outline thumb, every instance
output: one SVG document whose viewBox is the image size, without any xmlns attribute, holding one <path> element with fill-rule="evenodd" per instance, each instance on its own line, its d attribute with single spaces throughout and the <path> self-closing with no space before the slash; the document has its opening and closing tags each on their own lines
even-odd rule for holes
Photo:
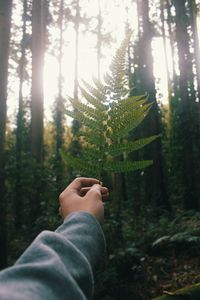
<svg viewBox="0 0 200 300">
<path fill-rule="evenodd" d="M 97 200 L 101 200 L 100 201 L 102 200 L 101 189 L 101 185 L 97 184 L 94 184 L 88 192 L 87 194 L 88 196 L 93 198 Z"/>
</svg>

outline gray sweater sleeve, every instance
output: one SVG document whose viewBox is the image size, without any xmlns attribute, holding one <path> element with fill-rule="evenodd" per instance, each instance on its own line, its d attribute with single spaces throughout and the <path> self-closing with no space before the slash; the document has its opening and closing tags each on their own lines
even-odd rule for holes
<svg viewBox="0 0 200 300">
<path fill-rule="evenodd" d="M 44 299 L 47 300 L 64 300 L 68 299 L 72 300 L 87 299 L 91 299 L 93 290 L 93 275 L 92 270 L 98 261 L 105 249 L 105 242 L 102 230 L 96 218 L 91 215 L 84 212 L 73 213 L 66 218 L 64 222 L 55 232 L 45 231 L 40 234 L 18 260 L 14 266 L 0 272 L 0 300 L 29 300 L 37 300 Z"/>
</svg>

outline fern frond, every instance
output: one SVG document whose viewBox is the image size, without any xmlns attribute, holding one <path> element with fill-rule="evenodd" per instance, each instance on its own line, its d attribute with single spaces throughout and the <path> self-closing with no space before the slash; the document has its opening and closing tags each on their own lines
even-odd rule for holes
<svg viewBox="0 0 200 300">
<path fill-rule="evenodd" d="M 101 94 L 104 95 L 106 94 L 106 88 L 104 84 L 98 79 L 95 77 L 92 78 L 92 79 L 95 86 L 100 92 L 101 90 Z"/>
<path fill-rule="evenodd" d="M 150 160 L 144 160 L 142 161 L 122 161 L 118 162 L 114 161 L 107 161 L 104 166 L 104 170 L 106 171 L 119 173 L 124 172 L 132 171 L 140 169 L 143 169 L 151 165 L 152 165 L 153 162 Z"/>
<path fill-rule="evenodd" d="M 82 151 L 82 154 L 84 158 L 88 161 L 90 160 L 91 161 L 95 162 L 95 164 L 101 161 L 100 160 L 102 154 L 98 148 L 85 146 Z"/>
<path fill-rule="evenodd" d="M 60 152 L 62 157 L 63 161 L 67 162 L 67 164 L 73 168 L 78 174 L 84 174 L 88 176 L 96 177 L 99 172 L 99 168 L 98 164 L 96 165 L 92 165 L 86 161 L 81 158 L 77 157 L 75 157 L 61 150 Z"/>
<path fill-rule="evenodd" d="M 104 136 L 99 134 L 99 135 L 96 134 L 96 130 L 90 130 L 92 129 L 85 131 L 80 131 L 79 136 L 82 137 L 87 144 L 94 145 L 97 147 L 99 147 L 103 144 L 104 140 Z"/>
<path fill-rule="evenodd" d="M 122 66 L 123 64 L 125 70 L 126 58 L 126 56 L 125 55 L 127 51 L 128 44 L 129 44 L 132 33 L 132 31 L 129 31 L 126 36 L 123 41 L 122 41 L 120 46 L 118 48 L 115 55 L 112 60 L 110 67 L 111 72 L 113 73 L 119 69 L 120 72 L 122 70 Z"/>
<path fill-rule="evenodd" d="M 116 54 L 113 59 L 110 68 L 110 73 L 106 73 L 104 77 L 104 80 L 107 86 L 109 87 L 110 91 L 113 95 L 113 100 L 118 100 L 119 96 L 123 97 L 127 94 L 128 88 L 128 79 L 126 75 L 126 54 L 128 45 L 130 41 L 130 38 L 132 33 L 130 32 L 122 42 L 119 48 L 117 49 Z"/>
<path fill-rule="evenodd" d="M 144 119 L 147 115 L 151 107 L 151 105 L 147 105 L 137 110 L 130 111 L 123 115 L 122 115 L 117 119 L 110 119 L 108 122 L 108 126 L 112 129 L 108 132 L 108 136 L 112 141 L 116 141 L 120 138 L 126 137 L 130 131 L 135 129 Z"/>
<path fill-rule="evenodd" d="M 96 109 L 89 106 L 79 101 L 75 101 L 73 98 L 69 98 L 69 100 L 75 109 L 76 109 L 82 113 L 90 118 L 94 119 L 94 120 L 98 119 L 100 121 L 104 121 L 106 118 L 105 114 L 100 112 Z"/>
<path fill-rule="evenodd" d="M 84 83 L 85 90 L 89 92 L 89 94 L 96 98 L 96 100 L 100 102 L 102 104 L 104 104 L 106 101 L 105 92 L 89 84 L 85 81 L 83 79 L 83 85 Z"/>
<path fill-rule="evenodd" d="M 78 121 L 83 125 L 86 127 L 91 128 L 97 132 L 102 132 L 103 130 L 103 129 L 100 125 L 96 120 L 90 118 L 83 113 L 77 110 L 72 111 L 66 110 L 65 109 L 66 114 L 71 117 Z"/>
<path fill-rule="evenodd" d="M 157 138 L 157 136 L 153 136 L 130 142 L 126 140 L 131 130 L 135 129 L 144 119 L 148 113 L 152 105 L 148 100 L 146 95 L 129 97 L 130 92 L 128 88 L 128 79 L 126 73 L 126 57 L 127 47 L 130 40 L 131 33 L 126 37 L 117 51 L 111 65 L 110 70 L 104 77 L 104 83 L 93 77 L 93 86 L 84 81 L 82 86 L 79 87 L 84 101 L 69 99 L 74 111 L 67 110 L 66 113 L 73 118 L 77 120 L 83 125 L 82 130 L 79 134 L 82 142 L 82 148 L 80 157 L 73 157 L 65 154 L 65 160 L 78 171 L 89 176 L 99 176 L 103 171 L 122 172 L 131 171 L 147 167 L 153 162 L 149 160 L 137 161 L 115 161 L 114 158 L 123 154 L 132 152 L 140 149 L 148 144 Z"/>
<path fill-rule="evenodd" d="M 108 109 L 108 106 L 104 104 L 96 97 L 87 91 L 82 87 L 80 87 L 80 90 L 82 95 L 87 101 L 88 102 L 94 107 L 100 111 L 104 111 Z"/>
<path fill-rule="evenodd" d="M 146 102 L 147 104 L 147 95 L 144 95 L 140 96 L 135 96 L 127 97 L 116 102 L 112 102 L 110 105 L 111 111 L 110 109 L 110 114 L 114 116 L 119 112 L 120 115 L 123 111 L 127 111 L 130 109 L 136 109 L 143 106 Z"/>
<path fill-rule="evenodd" d="M 150 109 L 152 105 L 151 103 L 147 103 L 143 105 L 143 106 L 135 108 L 130 109 L 132 108 L 127 109 L 124 107 L 119 107 L 118 113 L 117 111 L 115 115 L 110 111 L 109 110 L 109 115 L 113 117 L 109 119 L 109 127 L 112 123 L 114 125 L 112 126 L 117 126 L 118 123 L 124 124 L 128 123 L 135 118 L 140 117 L 140 116 L 143 117 L 144 113 Z"/>
<path fill-rule="evenodd" d="M 126 142 L 118 144 L 113 144 L 108 147 L 108 151 L 109 155 L 113 156 L 118 156 L 124 153 L 128 154 L 128 153 L 139 150 L 140 149 L 147 145 L 153 141 L 157 138 L 158 138 L 158 135 L 157 135 L 146 138 L 144 138 L 131 142 Z"/>
</svg>

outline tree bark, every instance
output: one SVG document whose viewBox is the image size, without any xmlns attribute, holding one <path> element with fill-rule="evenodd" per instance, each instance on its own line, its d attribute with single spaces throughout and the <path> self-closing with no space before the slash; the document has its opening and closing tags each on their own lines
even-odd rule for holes
<svg viewBox="0 0 200 300">
<path fill-rule="evenodd" d="M 186 12 L 186 0 L 178 1 L 180 0 L 173 0 L 173 4 L 175 8 L 176 12 L 175 20 L 176 26 L 176 36 L 178 52 L 180 76 L 179 77 L 179 94 L 181 99 L 180 108 L 180 124 L 179 135 L 180 141 L 182 148 L 181 154 L 182 164 L 182 174 L 183 196 L 183 204 L 186 209 L 198 209 L 199 207 L 197 195 L 197 190 L 195 174 L 195 153 L 194 149 L 195 145 L 194 130 L 194 124 L 199 124 L 196 123 L 195 110 L 196 102 L 195 104 L 194 85 L 194 75 L 192 69 L 192 59 L 190 51 L 190 42 L 188 32 L 188 19 Z"/>
<path fill-rule="evenodd" d="M 74 86 L 74 99 L 77 100 L 78 100 L 78 78 L 79 56 L 79 36 L 80 18 L 80 11 L 79 0 L 76 0 L 76 8 L 75 25 L 74 23 L 75 29 L 75 69 Z"/>
<path fill-rule="evenodd" d="M 18 112 L 17 117 L 16 140 L 16 172 L 15 195 L 15 226 L 17 230 L 21 229 L 23 222 L 23 218 L 24 214 L 23 211 L 22 181 L 21 174 L 22 176 L 22 159 L 24 128 L 24 115 L 23 92 L 24 74 L 26 62 L 26 31 L 27 9 L 27 0 L 23 0 L 23 26 L 22 30 L 21 51 L 21 57 L 19 63 L 19 89 Z"/>
<path fill-rule="evenodd" d="M 199 101 L 200 99 L 200 66 L 199 55 L 200 51 L 199 42 L 198 30 L 197 23 L 197 5 L 195 2 L 195 0 L 190 0 L 192 1 L 188 1 L 190 17 L 191 31 L 193 39 L 194 52 L 194 56 L 196 68 L 196 75 L 198 87 L 197 88 Z"/>
<path fill-rule="evenodd" d="M 56 128 L 56 172 L 55 170 L 56 176 L 56 182 L 58 195 L 61 192 L 62 184 L 61 184 L 63 176 L 63 170 L 61 158 L 60 153 L 60 149 L 62 148 L 63 144 L 63 135 L 64 131 L 63 124 L 63 107 L 62 86 L 62 67 L 63 47 L 63 18 L 64 2 L 65 1 L 61 0 L 60 4 L 59 19 L 59 28 L 60 32 L 59 45 L 59 67 L 58 88 L 58 97 L 56 103 L 56 114 L 55 118 Z"/>
<path fill-rule="evenodd" d="M 98 17 L 97 34 L 97 70 L 98 78 L 100 81 L 101 71 L 101 60 L 102 52 L 101 54 L 102 48 L 102 18 L 101 5 L 100 0 L 98 0 Z"/>
<path fill-rule="evenodd" d="M 139 61 L 140 76 L 141 86 L 144 93 L 148 93 L 149 97 L 149 102 L 153 103 L 150 112 L 144 121 L 142 126 L 144 131 L 147 136 L 151 135 L 160 134 L 161 130 L 160 118 L 159 113 L 158 105 L 156 99 L 155 83 L 155 79 L 153 73 L 153 63 L 152 50 L 151 46 L 153 34 L 153 26 L 149 19 L 149 5 L 148 1 L 144 1 L 138 0 L 138 17 L 140 21 L 139 24 L 139 54 L 140 52 Z M 153 159 L 153 165 L 145 170 L 145 199 L 146 203 L 150 203 L 157 207 L 163 207 L 169 209 L 169 205 L 167 192 L 164 175 L 163 166 L 162 147 L 160 138 L 156 140 L 156 141 L 149 145 L 145 149 L 145 159 Z"/>
<path fill-rule="evenodd" d="M 32 87 L 31 110 L 31 153 L 33 158 L 32 163 L 32 172 L 34 172 L 33 182 L 34 188 L 32 193 L 30 196 L 30 209 L 31 207 L 30 223 L 34 223 L 37 218 L 40 214 L 40 204 L 43 187 L 42 177 L 43 165 L 43 129 L 44 109 L 43 80 L 43 71 L 45 48 L 46 26 L 46 18 L 48 11 L 47 0 L 33 0 L 32 7 Z"/>
<path fill-rule="evenodd" d="M 45 0 L 37 1 L 39 0 L 33 0 L 32 13 L 32 90 L 31 113 L 31 153 L 38 163 L 41 163 L 43 159 L 43 121 L 44 113 L 43 104 L 44 100 L 43 91 L 43 66 L 44 62 L 45 42 L 45 8 Z"/>
<path fill-rule="evenodd" d="M 10 34 L 11 20 L 12 0 L 8 0 L 4 1 L 0 1 L 0 269 L 6 267 L 7 263 L 7 245 L 6 214 L 6 206 L 5 183 L 5 136 L 6 128 L 7 106 L 7 91 L 8 69 L 9 48 Z"/>
</svg>

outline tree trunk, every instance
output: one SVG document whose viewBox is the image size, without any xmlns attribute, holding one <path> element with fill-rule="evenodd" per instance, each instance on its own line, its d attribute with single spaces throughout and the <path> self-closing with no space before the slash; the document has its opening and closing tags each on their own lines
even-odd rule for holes
<svg viewBox="0 0 200 300">
<path fill-rule="evenodd" d="M 44 115 L 43 106 L 43 66 L 44 62 L 45 42 L 45 19 L 44 15 L 45 11 L 45 0 L 37 1 L 38 0 L 33 0 L 32 15 L 32 90 L 31 113 L 31 153 L 38 163 L 41 163 L 43 159 L 43 119 Z"/>
<path fill-rule="evenodd" d="M 62 185 L 63 171 L 61 158 L 60 153 L 60 149 L 62 148 L 63 144 L 63 135 L 64 131 L 63 126 L 63 107 L 62 86 L 62 81 L 63 83 L 62 76 L 62 67 L 63 47 L 63 18 L 64 2 L 65 1 L 61 0 L 60 4 L 59 21 L 60 36 L 59 43 L 59 67 L 58 88 L 58 97 L 56 103 L 56 114 L 55 118 L 56 128 L 56 178 L 57 189 L 58 195 L 61 191 Z"/>
<path fill-rule="evenodd" d="M 153 63 L 152 50 L 151 46 L 153 34 L 153 26 L 149 19 L 149 8 L 148 1 L 144 1 L 138 0 L 138 17 L 140 21 L 139 34 L 139 54 L 140 52 L 139 62 L 140 76 L 141 86 L 144 93 L 147 92 L 149 96 L 149 101 L 153 104 L 149 114 L 144 121 L 143 124 L 144 131 L 147 136 L 151 135 L 160 134 L 161 131 L 159 111 L 157 101 L 156 102 L 155 79 L 153 73 Z M 156 141 L 149 145 L 145 149 L 145 159 L 153 159 L 153 165 L 145 170 L 145 200 L 147 204 L 152 203 L 156 207 L 163 207 L 168 209 L 169 205 L 167 191 L 165 183 L 163 167 L 162 148 L 160 139 L 157 139 Z"/>
<path fill-rule="evenodd" d="M 7 247 L 6 212 L 6 206 L 5 183 L 5 135 L 6 127 L 7 105 L 7 91 L 8 69 L 9 48 L 10 34 L 11 20 L 12 0 L 7 0 L 5 1 L 0 1 L 0 269 L 6 267 L 7 263 Z"/>
<path fill-rule="evenodd" d="M 168 100 L 170 97 L 170 91 L 171 83 L 169 73 L 170 75 L 169 69 L 169 65 L 167 53 L 167 42 L 166 29 L 165 22 L 166 24 L 164 13 L 165 7 L 165 2 L 161 1 L 160 5 L 161 17 L 161 26 L 162 34 L 164 49 L 164 54 L 166 69 L 167 77 L 168 93 Z"/>
<path fill-rule="evenodd" d="M 22 183 L 22 177 L 21 179 L 22 171 L 22 159 L 24 128 L 24 115 L 23 92 L 24 74 L 26 63 L 26 31 L 27 9 L 27 0 L 24 0 L 23 5 L 23 26 L 22 31 L 21 52 L 21 56 L 19 64 L 19 89 L 18 112 L 17 117 L 16 140 L 16 172 L 15 195 L 15 225 L 17 230 L 21 229 L 23 222 L 24 211 L 23 210 L 23 206 Z"/>
<path fill-rule="evenodd" d="M 81 21 L 79 0 L 76 0 L 75 5 L 76 13 L 74 21 L 75 35 L 75 59 L 74 72 L 75 72 L 74 79 L 74 99 L 75 101 L 79 101 L 78 96 L 78 83 L 79 63 L 79 31 L 80 23 Z M 71 130 L 73 135 L 73 139 L 70 145 L 68 150 L 72 155 L 76 156 L 80 154 L 81 146 L 80 144 L 78 135 L 80 130 L 81 125 L 79 121 L 73 119 L 72 124 Z M 69 169 L 69 178 L 73 178 L 72 174 L 72 170 L 70 167 Z"/>
<path fill-rule="evenodd" d="M 183 194 L 183 204 L 186 209 L 197 209 L 198 207 L 197 191 L 195 173 L 195 156 L 194 147 L 195 143 L 194 134 L 194 124 L 196 124 L 195 110 L 196 102 L 195 104 L 194 85 L 194 75 L 192 69 L 192 59 L 190 51 L 190 42 L 187 28 L 188 22 L 186 11 L 186 0 L 178 1 L 180 0 L 173 0 L 176 12 L 175 20 L 176 24 L 176 36 L 178 52 L 180 76 L 179 77 L 179 92 L 181 100 L 180 109 L 180 127 L 179 131 L 180 139 L 179 143 L 181 143 L 182 149 L 182 176 Z"/>
<path fill-rule="evenodd" d="M 78 100 L 78 76 L 79 58 L 79 35 L 80 17 L 80 11 L 79 0 L 76 0 L 76 10 L 75 25 L 74 23 L 75 29 L 75 69 L 74 86 L 74 99 L 77 100 Z"/>
<path fill-rule="evenodd" d="M 135 214 L 136 215 L 140 214 L 140 209 L 142 209 L 141 194 L 141 175 L 140 177 L 141 171 L 139 170 L 131 172 L 130 172 L 128 176 L 127 177 L 127 198 L 130 199 L 129 202 L 129 206 L 130 208 Z M 130 43 L 129 42 L 128 49 L 128 66 L 129 82 L 130 96 L 134 96 L 135 93 L 136 83 L 137 85 L 138 75 L 135 67 L 134 72 L 135 73 L 132 73 L 132 69 L 133 69 L 135 64 L 136 66 L 138 62 L 138 56 L 137 49 Z M 137 139 L 141 138 L 140 132 L 136 129 L 137 130 L 132 133 L 131 132 L 130 140 L 133 139 Z M 134 161 L 136 160 L 140 160 L 139 153 L 137 152 L 138 153 L 133 153 L 129 154 L 130 159 Z M 127 27 L 127 33 L 130 27 L 127 21 L 126 29 Z M 134 58 L 131 57 L 133 56 Z"/>
<path fill-rule="evenodd" d="M 47 4 L 48 4 L 47 0 L 33 0 L 32 7 L 32 88 L 31 111 L 31 153 L 33 158 L 32 165 L 32 171 L 34 174 L 33 179 L 33 183 L 34 188 L 32 193 L 30 196 L 30 206 L 31 214 L 29 219 L 31 224 L 34 224 L 36 219 L 40 214 L 40 204 L 43 187 L 42 175 L 43 167 L 43 123 L 44 113 L 43 104 L 44 100 L 43 93 L 43 71 L 45 48 L 46 23 L 47 9 L 48 9 Z"/>
<path fill-rule="evenodd" d="M 193 40 L 194 52 L 194 56 L 196 68 L 196 75 L 198 87 L 197 88 L 199 101 L 200 99 L 200 66 L 199 55 L 200 51 L 199 42 L 198 30 L 197 23 L 197 6 L 195 2 L 195 0 L 190 0 L 192 1 L 188 1 L 190 17 L 191 31 Z"/>
<path fill-rule="evenodd" d="M 97 70 L 98 78 L 100 81 L 101 71 L 101 57 L 102 53 L 101 55 L 102 41 L 102 20 L 101 5 L 100 0 L 98 0 L 98 10 L 99 10 L 98 14 L 98 18 L 97 33 Z"/>
</svg>

